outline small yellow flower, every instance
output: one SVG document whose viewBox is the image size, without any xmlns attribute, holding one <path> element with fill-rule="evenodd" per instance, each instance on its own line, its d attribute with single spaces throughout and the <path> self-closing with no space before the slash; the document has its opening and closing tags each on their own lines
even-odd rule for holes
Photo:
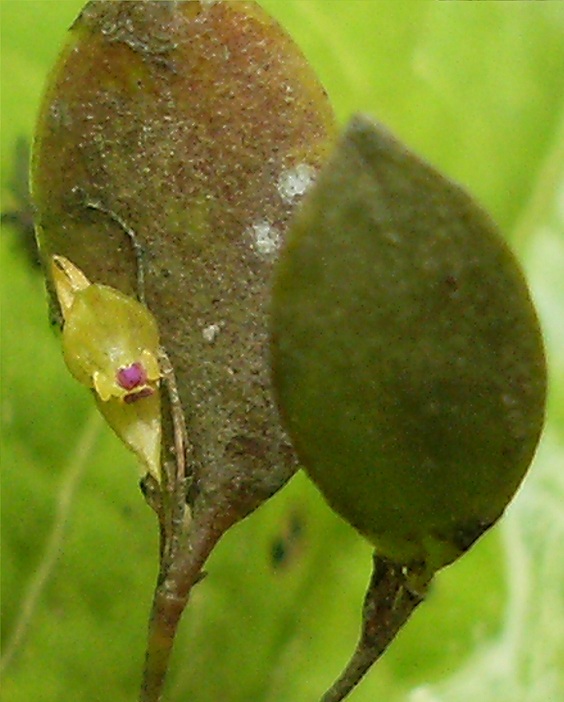
<svg viewBox="0 0 564 702">
<path fill-rule="evenodd" d="M 109 286 L 91 283 L 80 269 L 63 256 L 54 256 L 52 260 L 52 277 L 64 320 L 62 340 L 64 359 L 71 374 L 81 383 L 94 390 L 99 409 L 115 432 L 128 447 L 135 452 L 146 468 L 159 480 L 160 473 L 161 410 L 158 388 L 161 376 L 158 359 L 159 349 L 159 334 L 156 320 L 147 308 L 136 300 Z"/>
</svg>

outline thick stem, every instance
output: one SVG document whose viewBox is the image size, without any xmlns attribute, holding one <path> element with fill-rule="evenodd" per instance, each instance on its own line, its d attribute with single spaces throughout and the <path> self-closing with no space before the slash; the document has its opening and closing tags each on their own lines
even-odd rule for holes
<svg viewBox="0 0 564 702">
<path fill-rule="evenodd" d="M 148 632 L 148 639 L 143 680 L 139 702 L 160 702 L 162 695 L 175 637 L 182 614 L 187 604 L 192 587 L 202 579 L 202 569 L 210 553 L 223 533 L 215 528 L 213 518 L 193 519 L 190 525 L 187 540 L 182 550 L 182 554 L 177 554 L 163 580 L 157 586 L 154 597 Z"/>
<path fill-rule="evenodd" d="M 176 598 L 173 594 L 164 592 L 159 587 L 155 594 L 152 611 L 149 623 L 148 639 L 144 673 L 141 691 L 139 698 L 140 702 L 157 702 L 161 699 L 166 675 L 177 629 L 186 601 L 181 598 Z"/>
<path fill-rule="evenodd" d="M 433 576 L 425 577 L 420 572 L 382 558 L 374 554 L 373 571 L 365 598 L 363 610 L 363 619 L 361 635 L 355 651 L 344 671 L 322 698 L 320 702 L 341 702 L 354 688 L 383 653 L 418 605 L 423 601 L 425 592 Z M 409 583 L 418 582 L 417 592 Z"/>
</svg>

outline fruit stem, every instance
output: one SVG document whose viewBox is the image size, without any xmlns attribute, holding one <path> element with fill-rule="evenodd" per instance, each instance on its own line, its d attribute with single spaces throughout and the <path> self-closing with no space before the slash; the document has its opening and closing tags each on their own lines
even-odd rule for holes
<svg viewBox="0 0 564 702">
<path fill-rule="evenodd" d="M 432 579 L 432 575 L 422 577 L 421 568 L 398 564 L 381 557 L 374 552 L 373 561 L 373 570 L 365 597 L 363 608 L 361 633 L 356 649 L 344 671 L 322 698 L 320 702 L 341 702 L 354 689 L 371 667 L 380 657 L 416 608 L 423 600 L 427 589 Z M 417 592 L 413 587 L 412 582 L 418 582 Z"/>
<path fill-rule="evenodd" d="M 215 527 L 216 520 L 212 514 L 208 513 L 199 518 L 194 518 L 190 523 L 182 550 L 176 553 L 165 574 L 161 573 L 155 591 L 148 630 L 148 639 L 144 673 L 139 702 L 157 702 L 161 700 L 169 663 L 178 626 L 193 587 L 204 578 L 203 566 L 224 531 Z"/>
</svg>

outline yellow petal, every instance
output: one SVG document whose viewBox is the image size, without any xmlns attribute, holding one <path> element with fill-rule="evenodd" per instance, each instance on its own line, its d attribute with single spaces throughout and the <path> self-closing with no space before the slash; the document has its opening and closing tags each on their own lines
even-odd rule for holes
<svg viewBox="0 0 564 702">
<path fill-rule="evenodd" d="M 58 300 L 60 305 L 64 320 L 66 320 L 69 311 L 74 301 L 75 296 L 78 291 L 83 290 L 89 286 L 90 282 L 81 270 L 64 257 L 56 255 L 52 257 L 51 267 L 51 271 Z"/>
<path fill-rule="evenodd" d="M 119 398 L 112 397 L 108 401 L 104 402 L 97 397 L 97 404 L 100 411 L 108 423 L 120 439 L 136 454 L 144 468 L 154 476 L 160 483 L 161 412 L 159 391 L 153 394 L 130 404 L 125 403 Z"/>
</svg>

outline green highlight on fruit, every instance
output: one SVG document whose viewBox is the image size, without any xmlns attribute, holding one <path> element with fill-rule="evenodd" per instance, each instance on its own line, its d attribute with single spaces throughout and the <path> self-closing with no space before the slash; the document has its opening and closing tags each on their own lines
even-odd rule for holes
<svg viewBox="0 0 564 702">
<path fill-rule="evenodd" d="M 520 267 L 488 216 L 465 191 L 418 158 L 370 118 L 354 117 L 294 220 L 276 270 L 271 310 L 272 370 L 279 408 L 302 465 L 333 508 L 374 544 L 377 555 L 417 571 L 423 581 L 464 553 L 484 531 L 497 521 L 518 488 L 532 459 L 543 426 L 546 376 L 543 346 L 538 320 Z"/>
</svg>

